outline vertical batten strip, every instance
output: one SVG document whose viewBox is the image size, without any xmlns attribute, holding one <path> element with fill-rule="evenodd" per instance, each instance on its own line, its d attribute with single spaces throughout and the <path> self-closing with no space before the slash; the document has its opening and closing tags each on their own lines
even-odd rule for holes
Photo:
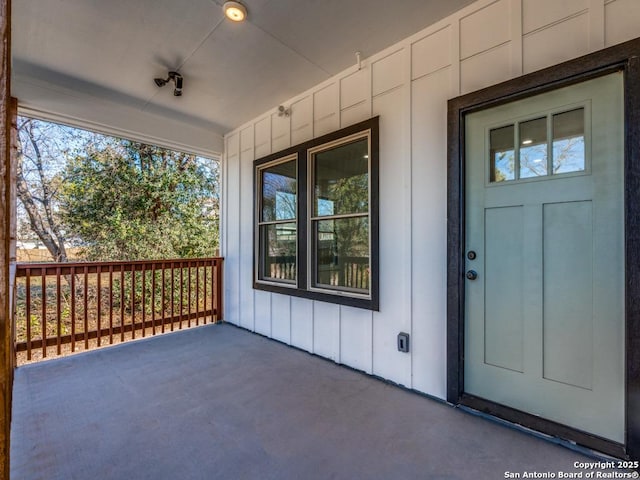
<svg viewBox="0 0 640 480">
<path fill-rule="evenodd" d="M 368 81 L 368 97 L 367 97 L 369 112 L 369 117 L 373 117 L 373 64 L 370 58 L 368 64 L 368 73 L 367 77 Z M 374 327 L 375 329 L 374 313 L 371 311 L 371 318 L 370 327 L 371 337 L 370 350 L 371 348 L 369 370 L 371 374 L 373 374 L 374 368 Z M 312 345 L 314 345 L 314 329 L 315 315 L 313 314 L 312 317 Z M 316 310 L 312 309 L 312 313 Z"/>
<path fill-rule="evenodd" d="M 461 29 L 460 27 L 461 17 L 457 16 L 451 23 L 451 52 L 452 56 L 451 61 L 451 88 L 449 98 L 452 98 L 460 95 L 461 89 L 461 64 L 460 41 Z"/>
<path fill-rule="evenodd" d="M 605 0 L 589 0 L 589 52 L 593 52 L 605 48 Z"/>
<path fill-rule="evenodd" d="M 404 166 L 403 193 L 403 200 L 404 206 L 403 210 L 404 220 L 405 244 L 404 248 L 409 260 L 403 270 L 404 276 L 403 280 L 405 299 L 403 303 L 404 317 L 409 334 L 413 334 L 413 318 L 412 314 L 413 296 L 412 282 L 413 272 L 412 254 L 413 248 L 412 234 L 413 198 L 412 188 L 413 184 L 412 179 L 412 112 L 412 44 L 407 44 L 403 50 L 404 63 L 403 92 L 404 117 L 403 122 L 403 141 L 406 146 L 406 153 L 403 159 Z M 413 350 L 409 354 L 408 369 L 409 387 L 413 389 Z"/>
<path fill-rule="evenodd" d="M 522 4 L 523 0 L 510 0 L 510 12 L 511 26 L 510 30 L 511 40 L 511 77 L 514 78 L 522 75 L 524 70 L 523 63 L 523 28 L 522 24 L 523 20 L 523 8 Z"/>
</svg>

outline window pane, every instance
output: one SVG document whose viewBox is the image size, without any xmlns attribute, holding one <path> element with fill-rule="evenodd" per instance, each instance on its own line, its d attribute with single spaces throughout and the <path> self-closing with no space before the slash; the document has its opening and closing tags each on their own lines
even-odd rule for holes
<svg viewBox="0 0 640 480">
<path fill-rule="evenodd" d="M 584 108 L 574 110 L 554 115 L 553 116 L 553 173 L 565 173 L 585 170 L 585 150 L 584 127 Z"/>
<path fill-rule="evenodd" d="M 368 212 L 368 138 L 363 139 L 314 154 L 314 216 L 324 216 Z"/>
<path fill-rule="evenodd" d="M 370 281 L 369 243 L 369 226 L 368 217 L 357 217 L 327 220 L 314 221 L 316 254 L 315 263 L 315 285 L 323 286 L 368 292 Z"/>
<path fill-rule="evenodd" d="M 519 125 L 520 133 L 520 178 L 527 178 L 547 175 L 547 118 L 541 118 L 524 122 Z"/>
<path fill-rule="evenodd" d="M 514 125 L 490 130 L 490 182 L 501 182 L 515 179 L 515 159 L 514 136 Z"/>
<path fill-rule="evenodd" d="M 259 277 L 262 279 L 272 279 L 290 281 L 295 281 L 296 277 L 296 246 L 297 232 L 295 223 L 281 223 L 279 224 L 262 225 L 260 228 L 260 258 L 262 263 L 260 267 Z"/>
<path fill-rule="evenodd" d="M 262 204 L 262 216 L 261 221 L 271 221 L 292 219 L 296 219 L 296 160 L 286 162 L 261 170 Z"/>
</svg>

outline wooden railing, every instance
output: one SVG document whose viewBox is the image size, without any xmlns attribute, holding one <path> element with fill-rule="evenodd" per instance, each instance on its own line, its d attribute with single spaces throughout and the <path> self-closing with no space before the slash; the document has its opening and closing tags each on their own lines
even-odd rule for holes
<svg viewBox="0 0 640 480">
<path fill-rule="evenodd" d="M 337 257 L 331 254 L 325 254 L 319 258 L 321 265 L 318 269 L 318 279 L 323 285 L 340 286 L 360 290 L 368 290 L 370 282 L 370 261 L 369 256 L 365 257 L 347 256 Z M 272 256 L 267 258 L 266 272 L 266 276 L 272 279 L 289 280 L 295 280 L 297 272 L 295 256 Z"/>
<path fill-rule="evenodd" d="M 321 264 L 318 270 L 318 280 L 325 285 L 339 286 L 361 290 L 368 290 L 370 281 L 370 264 L 369 257 L 360 257 L 350 256 L 334 257 L 331 255 L 325 256 L 320 259 Z"/>
<path fill-rule="evenodd" d="M 40 263 L 18 263 L 16 270 L 15 303 L 15 347 L 18 357 L 18 364 L 36 359 L 89 349 L 177 329 L 222 320 L 222 280 L 223 258 L 211 258 L 118 262 Z"/>
<path fill-rule="evenodd" d="M 267 270 L 267 275 L 269 278 L 286 280 L 296 280 L 296 256 L 274 256 L 272 257 L 268 257 Z"/>
</svg>

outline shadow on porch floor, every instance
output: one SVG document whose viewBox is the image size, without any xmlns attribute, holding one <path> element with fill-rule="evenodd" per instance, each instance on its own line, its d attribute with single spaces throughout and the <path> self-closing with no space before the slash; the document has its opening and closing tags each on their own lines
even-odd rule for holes
<svg viewBox="0 0 640 480">
<path fill-rule="evenodd" d="M 573 462 L 590 460 L 578 453 L 433 401 L 230 325 L 220 324 L 207 326 L 19 368 L 15 375 L 11 460 L 12 480 L 193 479 L 505 479 L 505 472 L 574 472 Z"/>
</svg>

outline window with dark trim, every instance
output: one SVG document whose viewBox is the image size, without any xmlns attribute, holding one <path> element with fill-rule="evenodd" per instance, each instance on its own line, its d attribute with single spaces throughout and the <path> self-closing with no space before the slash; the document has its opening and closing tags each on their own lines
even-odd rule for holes
<svg viewBox="0 0 640 480">
<path fill-rule="evenodd" d="M 255 206 L 254 288 L 285 294 L 374 310 L 378 310 L 378 164 L 378 116 L 371 119 L 273 154 L 255 161 Z"/>
</svg>

